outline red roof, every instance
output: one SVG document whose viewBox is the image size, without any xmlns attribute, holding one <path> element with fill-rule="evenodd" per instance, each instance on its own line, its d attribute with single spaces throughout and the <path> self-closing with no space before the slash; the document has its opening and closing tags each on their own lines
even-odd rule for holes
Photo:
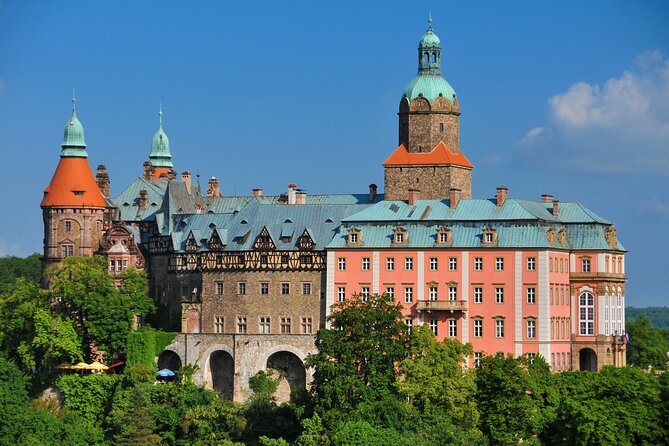
<svg viewBox="0 0 669 446">
<path fill-rule="evenodd" d="M 454 153 L 448 149 L 444 142 L 440 142 L 430 153 L 409 153 L 402 143 L 386 160 L 383 164 L 384 166 L 407 165 L 455 165 L 470 168 L 474 167 L 462 152 Z"/>
<path fill-rule="evenodd" d="M 41 203 L 41 207 L 50 206 L 79 207 L 106 207 L 106 203 L 97 185 L 96 181 L 86 158 L 70 157 L 61 158 L 50 183 L 44 191 L 44 197 Z"/>
</svg>

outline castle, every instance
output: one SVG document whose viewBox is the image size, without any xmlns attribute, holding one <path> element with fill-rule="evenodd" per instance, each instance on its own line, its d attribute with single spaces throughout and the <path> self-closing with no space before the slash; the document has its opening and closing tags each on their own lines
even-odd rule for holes
<svg viewBox="0 0 669 446">
<path fill-rule="evenodd" d="M 291 183 L 284 194 L 267 197 L 260 188 L 246 196 L 222 197 L 219 180 L 211 177 L 204 192 L 186 170 L 178 176 L 173 166 L 169 140 L 160 121 L 143 174 L 114 197 L 110 197 L 110 180 L 104 166 L 98 166 L 95 177 L 88 163 L 84 132 L 74 108 L 65 129 L 59 164 L 41 202 L 45 227 L 43 268 L 70 256 L 106 255 L 112 276 L 130 266 L 146 269 L 163 328 L 182 332 L 159 358 L 159 367 L 177 368 L 186 363 L 197 363 L 196 381 L 211 386 L 227 399 L 243 400 L 249 395 L 248 378 L 268 366 L 285 371 L 284 399 L 294 387 L 305 386 L 312 373 L 302 363 L 314 347 L 314 333 L 325 325 L 331 306 L 356 294 L 388 293 L 402 306 L 407 327 L 427 323 L 439 339 L 450 338 L 471 343 L 475 352 L 466 365 L 475 367 L 482 354 L 499 352 L 544 357 L 554 370 L 597 370 L 604 365 L 625 365 L 624 318 L 625 250 L 616 237 L 615 225 L 576 202 L 560 202 L 549 194 L 536 201 L 510 198 L 508 188 L 498 187 L 492 198 L 472 199 L 472 164 L 459 147 L 460 106 L 456 92 L 441 74 L 441 42 L 430 25 L 418 45 L 418 73 L 405 89 L 399 104 L 399 145 L 384 162 L 384 194 L 373 183 L 364 194 L 310 195 Z"/>
</svg>

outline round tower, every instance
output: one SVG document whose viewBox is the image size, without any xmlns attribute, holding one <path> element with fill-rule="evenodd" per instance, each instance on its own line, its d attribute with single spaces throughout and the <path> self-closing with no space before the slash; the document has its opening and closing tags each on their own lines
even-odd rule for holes
<svg viewBox="0 0 669 446">
<path fill-rule="evenodd" d="M 42 279 L 45 286 L 48 279 L 44 273 L 48 267 L 69 256 L 92 256 L 99 248 L 103 233 L 103 224 L 106 202 L 99 188 L 88 162 L 83 127 L 76 115 L 76 99 L 73 98 L 72 115 L 65 127 L 59 163 L 49 184 L 45 189 L 41 207 L 43 212 L 44 230 L 44 254 L 42 260 Z"/>
</svg>

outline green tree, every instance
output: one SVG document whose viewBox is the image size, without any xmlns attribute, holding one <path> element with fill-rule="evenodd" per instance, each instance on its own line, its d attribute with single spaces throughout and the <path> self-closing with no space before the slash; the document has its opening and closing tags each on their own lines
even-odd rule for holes
<svg viewBox="0 0 669 446">
<path fill-rule="evenodd" d="M 156 445 L 161 442 L 161 436 L 155 433 L 156 427 L 156 423 L 152 413 L 152 407 L 149 403 L 145 390 L 140 386 L 136 386 L 131 389 L 129 397 L 129 407 L 112 422 L 113 443 L 120 446 L 127 445 L 147 446 Z"/>
<path fill-rule="evenodd" d="M 71 320 L 63 318 L 57 315 L 52 315 L 50 311 L 39 307 L 33 315 L 34 335 L 32 339 L 22 342 L 18 347 L 17 352 L 21 358 L 23 366 L 29 369 L 35 367 L 44 367 L 57 364 L 64 360 L 74 362 L 82 359 L 81 340 L 75 331 Z"/>
<path fill-rule="evenodd" d="M 25 258 L 9 256 L 0 257 L 0 293 L 4 293 L 19 277 L 30 283 L 39 284 L 41 269 L 40 254 L 35 253 Z"/>
<path fill-rule="evenodd" d="M 666 354 L 669 348 L 669 344 L 663 336 L 660 330 L 652 326 L 650 322 L 645 316 L 641 315 L 636 319 L 627 323 L 626 328 L 627 332 L 630 336 L 630 344 L 627 345 L 627 363 L 644 368 L 650 365 L 655 368 L 666 368 L 666 363 L 667 359 Z"/>
</svg>

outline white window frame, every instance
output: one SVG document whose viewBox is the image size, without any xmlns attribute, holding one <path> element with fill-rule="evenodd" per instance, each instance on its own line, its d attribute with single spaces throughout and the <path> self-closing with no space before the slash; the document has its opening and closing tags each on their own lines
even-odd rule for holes
<svg viewBox="0 0 669 446">
<path fill-rule="evenodd" d="M 412 303 L 413 301 L 413 287 L 409 286 L 405 286 L 407 287 L 404 287 L 404 302 L 407 303 Z"/>
<path fill-rule="evenodd" d="M 413 269 L 413 257 L 405 257 L 405 270 L 408 271 L 412 271 Z"/>
<path fill-rule="evenodd" d="M 483 269 L 483 258 L 481 257 L 475 257 L 474 260 L 474 271 L 482 271 Z"/>
<path fill-rule="evenodd" d="M 595 335 L 594 324 L 595 317 L 594 316 L 594 295 L 588 291 L 584 291 L 579 296 L 579 334 L 583 336 L 591 336 Z"/>
<path fill-rule="evenodd" d="M 369 271 L 370 269 L 370 258 L 368 257 L 363 257 L 361 261 L 361 267 L 362 271 Z"/>
<path fill-rule="evenodd" d="M 479 286 L 475 287 L 474 286 L 474 290 L 473 294 L 474 298 L 474 303 L 483 303 L 483 287 L 477 287 Z"/>
<path fill-rule="evenodd" d="M 475 318 L 473 322 L 473 336 L 476 338 L 482 338 L 483 336 L 483 319 L 479 318 Z"/>
<path fill-rule="evenodd" d="M 495 303 L 498 304 L 503 304 L 504 302 L 504 287 L 495 287 Z"/>
</svg>

